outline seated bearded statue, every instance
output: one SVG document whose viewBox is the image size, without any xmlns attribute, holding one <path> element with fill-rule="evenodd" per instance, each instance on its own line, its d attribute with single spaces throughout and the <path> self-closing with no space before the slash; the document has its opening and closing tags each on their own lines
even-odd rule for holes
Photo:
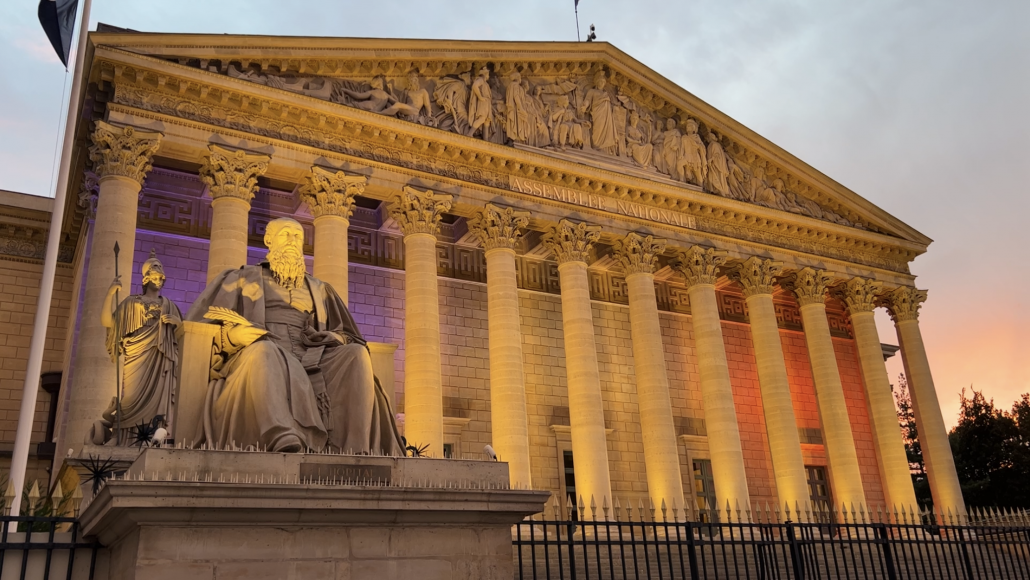
<svg viewBox="0 0 1030 580">
<path fill-rule="evenodd" d="M 307 274 L 303 253 L 303 229 L 297 221 L 283 217 L 268 223 L 264 241 L 269 250 L 266 263 L 222 272 L 208 285 L 187 314 L 187 320 L 221 325 L 220 338 L 214 348 L 210 379 L 198 440 L 214 446 L 250 446 L 281 452 L 320 451 L 329 447 L 340 452 L 403 455 L 403 448 L 388 398 L 373 373 L 367 345 L 342 299 L 331 286 Z"/>
</svg>

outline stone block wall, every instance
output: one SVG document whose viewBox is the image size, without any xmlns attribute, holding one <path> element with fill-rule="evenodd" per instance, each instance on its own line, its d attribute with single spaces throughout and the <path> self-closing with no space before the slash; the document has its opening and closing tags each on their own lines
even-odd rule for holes
<svg viewBox="0 0 1030 580">
<path fill-rule="evenodd" d="M 480 457 L 490 438 L 489 366 L 486 285 L 443 278 L 439 279 L 445 416 L 460 420 L 460 444 L 455 454 Z M 535 291 L 519 290 L 524 350 L 532 473 L 535 487 L 557 491 L 561 489 L 559 449 L 569 448 L 568 409 L 560 296 Z M 646 499 L 646 480 L 627 306 L 598 302 L 592 303 L 608 441 L 613 493 L 623 501 Z M 775 487 L 749 325 L 724 320 L 723 329 L 752 502 L 762 504 L 775 502 Z M 349 296 L 351 312 L 367 340 L 398 344 L 394 369 L 399 413 L 403 411 L 404 367 L 404 272 L 351 263 Z M 677 435 L 704 435 L 703 406 L 689 315 L 661 311 L 660 316 Z M 141 231 L 137 237 L 133 292 L 139 292 L 139 267 L 155 247 L 169 278 L 165 293 L 185 311 L 203 289 L 206 271 L 207 240 Z M 869 502 L 883 499 L 854 341 L 834 339 Z M 819 429 L 819 415 L 804 336 L 802 332 L 780 329 L 799 428 Z M 806 444 L 802 446 L 807 464 L 826 465 L 826 457 L 822 445 Z M 684 490 L 693 490 L 690 452 L 682 452 Z M 250 248 L 248 263 L 264 260 L 264 249 Z"/>
</svg>

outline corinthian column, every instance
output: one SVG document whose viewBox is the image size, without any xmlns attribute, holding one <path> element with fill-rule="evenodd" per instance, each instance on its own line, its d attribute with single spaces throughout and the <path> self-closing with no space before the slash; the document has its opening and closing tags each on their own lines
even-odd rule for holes
<svg viewBox="0 0 1030 580">
<path fill-rule="evenodd" d="M 564 340 L 572 442 L 575 465 L 576 490 L 589 505 L 592 496 L 598 507 L 606 500 L 612 506 L 610 477 L 602 398 L 587 273 L 587 262 L 590 249 L 600 236 L 600 227 L 562 220 L 541 239 L 557 258 L 560 281 Z"/>
<path fill-rule="evenodd" d="M 927 292 L 910 287 L 899 287 L 882 295 L 882 303 L 887 307 L 896 327 L 916 419 L 919 442 L 922 450 L 935 507 L 943 511 L 950 509 L 959 514 L 965 514 L 965 506 L 949 441 L 928 361 L 918 322 L 919 309 L 927 297 Z"/>
<path fill-rule="evenodd" d="M 715 249 L 694 246 L 679 255 L 676 267 L 685 277 L 691 309 L 691 317 L 700 378 L 700 385 L 717 502 L 720 507 L 729 501 L 730 507 L 750 505 L 743 455 L 715 289 L 718 267 L 725 262 L 724 253 Z"/>
<path fill-rule="evenodd" d="M 404 235 L 405 257 L 405 436 L 409 443 L 418 446 L 429 445 L 428 452 L 437 457 L 443 457 L 443 421 L 439 297 L 436 252 L 436 236 L 442 214 L 450 209 L 452 196 L 435 194 L 431 191 L 422 191 L 406 186 L 389 206 L 391 216 L 398 222 Z"/>
<path fill-rule="evenodd" d="M 246 264 L 248 243 L 248 219 L 251 201 L 258 188 L 257 179 L 266 171 L 271 158 L 266 155 L 251 154 L 240 150 L 234 151 L 211 144 L 199 177 L 209 188 L 212 198 L 212 219 L 209 250 L 207 282 L 225 270 L 238 268 Z"/>
<path fill-rule="evenodd" d="M 856 343 L 879 468 L 888 506 L 917 506 L 909 464 L 898 422 L 898 418 L 874 317 L 876 297 L 881 291 L 882 283 L 856 277 L 837 287 L 833 293 L 846 304 Z"/>
<path fill-rule="evenodd" d="M 523 362 L 522 337 L 518 300 L 515 261 L 515 246 L 529 220 L 529 213 L 487 204 L 471 221 L 470 227 L 484 247 L 487 267 L 488 316 L 492 444 L 500 459 L 509 463 L 510 482 L 514 486 L 531 487 L 531 475 L 527 410 Z"/>
<path fill-rule="evenodd" d="M 825 303 L 825 293 L 831 277 L 827 271 L 804 268 L 786 279 L 784 284 L 793 290 L 799 304 L 814 380 L 820 419 L 830 470 L 830 476 L 834 492 L 833 503 L 858 508 L 866 504 L 860 470 L 847 407 L 826 314 Z"/>
<path fill-rule="evenodd" d="M 313 275 L 331 285 L 349 306 L 349 271 L 348 238 L 349 218 L 353 212 L 354 197 L 363 193 L 368 178 L 358 175 L 347 175 L 341 171 L 333 172 L 314 165 L 307 177 L 307 184 L 300 189 L 301 198 L 309 207 L 314 219 L 314 252 Z"/>
<path fill-rule="evenodd" d="M 792 508 L 806 506 L 810 498 L 785 361 L 773 300 L 774 278 L 782 268 L 779 262 L 752 257 L 736 267 L 729 275 L 741 285 L 746 300 L 761 392 L 763 408 L 779 504 L 786 504 Z"/>
<path fill-rule="evenodd" d="M 99 190 L 86 279 L 80 331 L 74 364 L 74 385 L 69 394 L 69 421 L 66 441 L 78 453 L 94 423 L 108 407 L 116 393 L 116 368 L 106 349 L 106 330 L 100 322 L 107 292 L 114 278 L 115 266 L 113 247 L 117 243 L 120 248 L 118 271 L 122 278 L 122 298 L 127 295 L 131 282 L 139 196 L 145 177 L 151 168 L 151 159 L 160 146 L 162 134 L 130 127 L 118 127 L 99 120 L 92 136 L 93 144 L 88 154 L 94 165 L 93 170 L 99 180 Z"/>
<path fill-rule="evenodd" d="M 649 495 L 657 506 L 664 500 L 671 506 L 683 506 L 683 491 L 678 448 L 671 406 L 670 392 L 654 285 L 654 268 L 658 258 L 665 250 L 667 241 L 631 233 L 615 245 L 615 256 L 624 268 L 628 290 L 635 376 Z"/>
</svg>

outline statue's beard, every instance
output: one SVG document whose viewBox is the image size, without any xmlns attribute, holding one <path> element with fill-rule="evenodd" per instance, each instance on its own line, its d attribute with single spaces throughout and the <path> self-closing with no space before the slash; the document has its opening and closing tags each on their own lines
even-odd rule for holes
<svg viewBox="0 0 1030 580">
<path fill-rule="evenodd" d="M 276 282 L 287 289 L 293 289 L 302 286 L 306 272 L 306 265 L 303 255 L 293 246 L 284 245 L 277 248 L 270 248 L 267 257 L 271 271 Z"/>
</svg>

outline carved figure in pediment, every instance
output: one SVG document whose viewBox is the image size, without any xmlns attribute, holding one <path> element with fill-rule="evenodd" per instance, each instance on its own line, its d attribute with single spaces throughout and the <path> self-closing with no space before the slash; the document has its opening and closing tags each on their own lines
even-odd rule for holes
<svg viewBox="0 0 1030 580">
<path fill-rule="evenodd" d="M 432 114 L 432 103 L 428 91 L 422 87 L 417 71 L 410 71 L 407 77 L 407 92 L 408 104 L 412 106 L 416 111 L 416 117 L 412 120 L 421 124 L 431 126 L 436 126 L 436 121 Z"/>
<path fill-rule="evenodd" d="M 513 71 L 509 76 L 510 82 L 506 91 L 505 106 L 505 130 L 508 138 L 515 142 L 538 146 L 546 145 L 549 140 L 547 136 L 548 131 L 542 117 L 542 102 L 538 103 L 528 89 L 528 81 L 524 81 L 518 71 Z"/>
<path fill-rule="evenodd" d="M 679 174 L 679 162 L 682 134 L 677 127 L 676 119 L 672 118 L 668 118 L 665 123 L 666 127 L 665 131 L 658 134 L 655 143 L 657 149 L 656 162 L 658 170 L 669 175 L 675 179 L 683 180 Z"/>
<path fill-rule="evenodd" d="M 677 163 L 677 172 L 682 180 L 702 187 L 707 171 L 707 155 L 705 146 L 698 132 L 698 124 L 692 119 L 688 119 L 685 125 L 685 132 L 682 137 L 679 157 Z"/>
<path fill-rule="evenodd" d="M 728 170 L 727 181 L 729 188 L 729 197 L 737 200 L 751 202 L 752 200 L 749 194 L 748 184 L 750 179 L 741 166 L 731 158 L 727 156 L 727 162 Z"/>
<path fill-rule="evenodd" d="M 706 190 L 724 197 L 731 197 L 729 182 L 728 181 L 729 173 L 729 168 L 726 155 L 720 142 L 719 135 L 713 131 L 708 134 L 707 163 L 707 172 L 705 180 L 705 188 Z"/>
<path fill-rule="evenodd" d="M 644 168 L 651 168 L 653 159 L 654 147 L 639 126 L 640 117 L 636 110 L 630 112 L 629 123 L 626 132 L 626 139 L 629 153 L 631 158 L 640 166 Z"/>
<path fill-rule="evenodd" d="M 590 126 L 578 119 L 574 109 L 570 104 L 568 95 L 560 95 L 557 100 L 548 120 L 551 132 L 551 142 L 558 150 L 565 150 L 568 145 L 581 149 L 584 147 L 584 125 Z"/>
<path fill-rule="evenodd" d="M 472 84 L 469 102 L 469 135 L 474 136 L 478 133 L 482 135 L 484 140 L 490 140 L 493 132 L 494 113 L 492 101 L 493 99 L 492 90 L 489 84 L 489 70 L 483 66 Z"/>
<path fill-rule="evenodd" d="M 606 90 L 607 80 L 604 71 L 598 71 L 595 75 L 593 88 L 587 91 L 582 102 L 579 107 L 579 114 L 588 114 L 591 122 L 591 148 L 613 155 L 618 153 L 618 140 L 612 95 Z"/>
<path fill-rule="evenodd" d="M 402 102 L 386 90 L 386 81 L 384 76 L 378 75 L 369 81 L 369 89 L 364 91 L 355 91 L 341 86 L 340 92 L 349 98 L 346 104 L 367 111 L 394 117 L 399 114 L 412 119 L 418 119 L 418 111 L 412 106 Z"/>
<path fill-rule="evenodd" d="M 436 117 L 437 128 L 456 132 L 463 135 L 470 135 L 469 113 L 469 88 L 471 84 L 471 73 L 465 72 L 456 77 L 445 77 L 438 80 L 433 93 L 433 99 L 442 110 Z"/>
</svg>

